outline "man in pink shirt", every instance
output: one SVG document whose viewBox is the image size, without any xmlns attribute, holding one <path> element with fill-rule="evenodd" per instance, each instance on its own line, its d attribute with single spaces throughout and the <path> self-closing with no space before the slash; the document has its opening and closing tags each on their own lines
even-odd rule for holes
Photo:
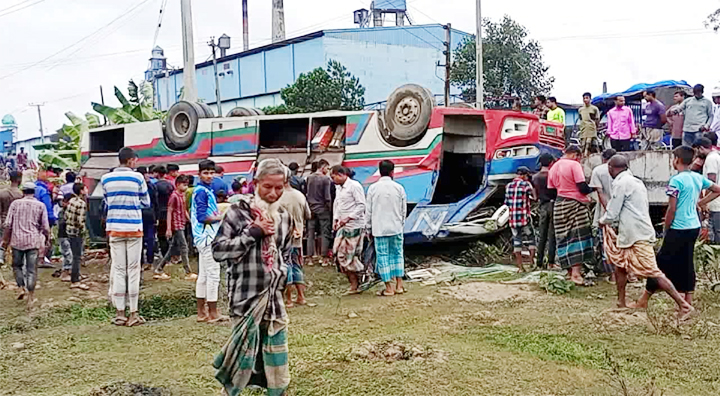
<svg viewBox="0 0 720 396">
<path fill-rule="evenodd" d="M 565 149 L 565 155 L 553 165 L 548 174 L 548 189 L 554 189 L 558 192 L 554 207 L 554 221 L 557 251 L 557 261 L 563 269 L 570 271 L 572 281 L 578 285 L 583 285 L 584 281 L 581 272 L 582 264 L 593 262 L 594 249 L 590 215 L 588 205 L 590 201 L 587 195 L 594 191 L 588 186 L 580 161 L 582 155 L 580 146 L 572 145 Z"/>
<path fill-rule="evenodd" d="M 635 120 L 631 109 L 625 105 L 625 100 L 624 96 L 619 96 L 615 98 L 615 107 L 607 112 L 607 134 L 611 139 L 612 148 L 619 152 L 624 151 L 632 151 L 631 140 L 636 132 Z"/>
</svg>

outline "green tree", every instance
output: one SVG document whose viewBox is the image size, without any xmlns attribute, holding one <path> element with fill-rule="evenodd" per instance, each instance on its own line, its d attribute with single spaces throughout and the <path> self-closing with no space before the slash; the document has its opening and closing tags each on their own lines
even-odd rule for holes
<svg viewBox="0 0 720 396">
<path fill-rule="evenodd" d="M 281 90 L 281 97 L 284 101 L 284 105 L 267 107 L 262 110 L 267 114 L 280 114 L 314 112 L 333 110 L 361 110 L 364 106 L 364 100 L 365 88 L 360 84 L 359 79 L 351 74 L 343 65 L 336 61 L 330 59 L 326 69 L 317 68 L 307 73 L 301 74 L 294 83 Z"/>
<path fill-rule="evenodd" d="M 720 28 L 720 9 L 718 9 L 714 11 L 714 12 L 707 16 L 706 20 L 705 20 L 704 24 L 706 28 L 712 28 L 717 33 Z"/>
<path fill-rule="evenodd" d="M 549 67 L 544 64 L 541 46 L 537 41 L 530 39 L 527 29 L 506 15 L 500 22 L 493 22 L 487 18 L 483 20 L 484 35 L 483 45 L 484 96 L 489 106 L 498 106 L 497 98 L 506 97 L 519 97 L 523 103 L 530 103 L 533 96 L 540 94 L 548 94 L 552 88 L 555 79 L 548 74 Z M 476 46 L 474 37 L 464 39 L 454 53 L 451 72 L 451 84 L 461 89 L 464 100 L 473 103 L 476 99 Z"/>
<path fill-rule="evenodd" d="M 107 117 L 111 124 L 124 124 L 148 121 L 156 119 L 164 119 L 168 113 L 154 110 L 153 105 L 153 99 L 154 91 L 151 82 L 142 81 L 139 86 L 131 79 L 128 85 L 128 97 L 125 96 L 119 88 L 115 87 L 114 92 L 116 97 L 123 107 L 116 108 L 96 103 L 92 103 L 93 109 L 97 112 Z"/>
</svg>

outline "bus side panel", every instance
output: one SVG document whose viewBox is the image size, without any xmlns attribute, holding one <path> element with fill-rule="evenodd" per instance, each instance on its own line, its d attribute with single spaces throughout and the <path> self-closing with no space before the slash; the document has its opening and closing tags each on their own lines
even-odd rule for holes
<svg viewBox="0 0 720 396">
<path fill-rule="evenodd" d="M 243 154 L 255 154 L 258 150 L 258 124 L 257 120 L 244 118 L 236 120 L 212 122 L 212 145 L 211 150 L 212 156 L 225 156 Z"/>
</svg>

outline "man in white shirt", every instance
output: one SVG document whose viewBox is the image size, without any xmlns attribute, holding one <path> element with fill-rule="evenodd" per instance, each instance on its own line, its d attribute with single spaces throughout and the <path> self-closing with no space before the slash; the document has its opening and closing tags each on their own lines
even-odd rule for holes
<svg viewBox="0 0 720 396">
<path fill-rule="evenodd" d="M 363 241 L 365 226 L 365 215 L 366 201 L 362 185 L 349 177 L 350 170 L 340 165 L 332 167 L 331 176 L 336 186 L 336 196 L 333 206 L 333 229 L 336 233 L 333 249 L 334 258 L 338 263 L 341 271 L 346 274 L 350 283 L 350 288 L 346 294 L 359 294 L 359 273 L 364 271 L 365 267 L 361 260 L 363 248 Z"/>
<path fill-rule="evenodd" d="M 367 196 L 367 210 L 366 215 L 367 227 L 374 239 L 376 255 L 376 270 L 387 288 L 377 293 L 378 296 L 391 296 L 404 293 L 403 281 L 404 269 L 403 232 L 407 209 L 407 199 L 405 190 L 401 185 L 393 180 L 395 164 L 387 159 L 379 163 L 379 171 L 381 178 L 369 188 Z"/>
<path fill-rule="evenodd" d="M 680 308 L 678 316 L 683 321 L 693 310 L 692 306 L 679 294 L 673 285 L 658 267 L 653 247 L 655 240 L 655 231 L 650 218 L 647 189 L 641 180 L 633 176 L 628 167 L 628 159 L 622 155 L 615 155 L 608 163 L 609 171 L 614 180 L 612 186 L 612 196 L 606 207 L 606 212 L 600 220 L 600 224 L 604 225 L 604 249 L 610 260 L 617 268 L 616 274 L 618 294 L 618 307 L 626 307 L 625 292 L 628 271 L 632 271 L 639 276 L 656 280 L 660 289 L 664 290 L 673 298 Z M 617 234 L 613 228 L 612 224 L 617 224 Z"/>
<path fill-rule="evenodd" d="M 718 183 L 718 177 L 720 174 L 720 153 L 713 150 L 713 145 L 711 140 L 707 138 L 701 138 L 696 142 L 697 146 L 697 156 L 704 159 L 703 171 L 703 175 L 715 183 Z M 710 240 L 716 244 L 720 244 L 720 199 L 716 199 L 707 205 L 710 215 Z"/>
<path fill-rule="evenodd" d="M 600 230 L 598 234 L 601 241 L 603 240 L 602 229 L 599 225 L 600 218 L 604 215 L 606 207 L 612 193 L 612 184 L 613 180 L 609 173 L 607 162 L 616 154 L 616 150 L 612 149 L 606 149 L 602 154 L 602 164 L 593 169 L 589 186 L 595 190 L 597 195 L 597 204 L 596 202 L 593 224 L 593 228 Z M 614 282 L 614 266 L 608 261 L 607 257 L 603 253 L 602 260 L 603 271 L 610 276 L 610 280 Z"/>
</svg>

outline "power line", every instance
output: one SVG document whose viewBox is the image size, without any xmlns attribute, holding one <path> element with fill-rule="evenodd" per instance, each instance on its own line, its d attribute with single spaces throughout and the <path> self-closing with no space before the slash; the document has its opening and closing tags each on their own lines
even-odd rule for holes
<svg viewBox="0 0 720 396">
<path fill-rule="evenodd" d="M 152 49 L 154 49 L 156 45 L 157 41 L 160 31 L 164 17 L 167 3 L 167 0 L 163 0 L 162 4 L 161 5 L 158 19 L 158 23 L 156 29 L 153 41 Z"/>
<path fill-rule="evenodd" d="M 26 5 L 20 8 L 14 8 L 16 7 L 20 5 L 28 2 L 33 0 L 26 0 L 22 2 L 10 7 L 0 10 L 0 18 L 14 13 L 20 11 L 38 4 L 43 2 L 46 0 L 38 0 L 33 3 L 29 4 Z M 5 10 L 11 10 L 4 13 L 3 12 L 3 11 L 7 11 Z"/>
<path fill-rule="evenodd" d="M 128 10 L 122 15 L 104 27 L 95 32 L 96 36 L 83 43 L 79 47 L 69 54 L 65 55 L 48 68 L 48 70 L 52 70 L 66 60 L 69 59 L 80 51 L 86 46 L 90 44 L 96 44 L 101 40 L 111 35 L 121 28 L 126 22 L 132 20 L 132 17 L 142 11 L 141 7 L 151 0 L 144 0 Z M 108 31 L 102 32 L 102 30 L 109 27 L 124 18 L 124 21 L 118 24 Z"/>
<path fill-rule="evenodd" d="M 1 9 L 0 8 L 0 13 L 2 13 L 6 11 L 17 7 L 25 3 L 27 3 L 34 0 L 24 0 L 20 2 L 8 7 Z"/>
<path fill-rule="evenodd" d="M 127 15 L 129 11 L 125 11 L 119 16 L 97 30 L 90 34 L 84 37 L 70 45 L 34 63 L 27 68 L 18 70 L 18 71 L 1 76 L 0 77 L 0 81 L 12 76 L 16 75 L 22 72 L 30 69 L 72 48 L 93 36 L 114 23 L 118 20 Z M 130 10 L 132 10 L 136 8 L 149 1 L 150 0 L 143 0 Z"/>
</svg>

